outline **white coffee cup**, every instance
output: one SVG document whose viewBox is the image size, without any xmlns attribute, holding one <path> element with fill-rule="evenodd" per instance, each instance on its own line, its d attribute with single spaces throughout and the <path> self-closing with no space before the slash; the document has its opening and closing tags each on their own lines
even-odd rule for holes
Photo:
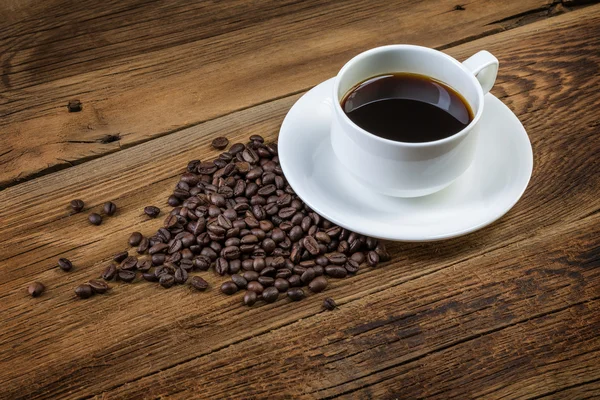
<svg viewBox="0 0 600 400">
<path fill-rule="evenodd" d="M 390 45 L 372 49 L 358 55 L 344 65 L 334 80 L 333 109 L 331 132 L 331 141 L 335 154 L 345 168 L 368 189 L 387 195 L 401 197 L 416 197 L 431 194 L 448 186 L 464 173 L 471 164 L 474 158 L 484 104 L 484 95 L 493 87 L 498 69 L 498 60 L 487 51 L 480 51 L 462 63 L 439 51 L 425 47 L 410 45 Z M 446 84 L 462 95 L 473 112 L 474 118 L 467 127 L 451 136 L 440 140 L 418 143 L 399 142 L 379 137 L 359 127 L 345 114 L 340 103 L 346 93 L 356 85 L 374 76 L 402 72 L 416 73 L 433 78 Z"/>
</svg>

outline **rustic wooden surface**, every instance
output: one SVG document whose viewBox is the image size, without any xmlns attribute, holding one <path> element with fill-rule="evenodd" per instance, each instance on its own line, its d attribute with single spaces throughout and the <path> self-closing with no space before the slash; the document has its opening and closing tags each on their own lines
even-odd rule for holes
<svg viewBox="0 0 600 400">
<path fill-rule="evenodd" d="M 600 397 L 600 90 L 600 5 L 527 0 L 519 2 L 472 1 L 455 10 L 456 1 L 400 2 L 154 2 L 146 0 L 113 2 L 9 1 L 0 4 L 0 185 L 0 315 L 0 398 L 307 398 L 394 399 L 429 398 L 579 399 Z M 125 249 L 129 231 L 154 232 L 162 222 L 142 217 L 142 207 L 153 203 L 167 210 L 166 198 L 188 160 L 216 155 L 209 145 L 214 137 L 225 134 L 233 142 L 257 133 L 274 140 L 285 113 L 303 92 L 331 75 L 352 55 L 379 44 L 399 42 L 433 45 L 462 60 L 481 48 L 498 56 L 502 67 L 493 93 L 504 101 L 524 123 L 534 147 L 534 174 L 523 199 L 503 219 L 474 234 L 444 242 L 421 244 L 388 243 L 394 259 L 381 267 L 335 283 L 325 292 L 293 304 L 286 301 L 249 308 L 241 305 L 240 295 L 225 297 L 216 290 L 196 294 L 184 286 L 162 291 L 150 284 L 114 285 L 111 293 L 85 301 L 74 299 L 75 285 L 96 276 L 115 251 Z M 98 227 L 88 225 L 85 215 L 112 199 L 120 210 Z M 43 281 L 48 289 L 39 299 L 29 299 L 24 288 L 33 280 Z M 87 212 L 69 217 L 66 207 L 72 198 L 84 198 Z M 53 267 L 60 256 L 70 257 L 76 267 L 68 274 Z M 65 104 L 76 97 L 85 105 L 82 113 L 68 113 Z M 329 295 L 341 306 L 333 312 L 323 312 L 319 305 Z M 205 278 L 215 285 L 222 279 L 205 272 Z"/>
</svg>

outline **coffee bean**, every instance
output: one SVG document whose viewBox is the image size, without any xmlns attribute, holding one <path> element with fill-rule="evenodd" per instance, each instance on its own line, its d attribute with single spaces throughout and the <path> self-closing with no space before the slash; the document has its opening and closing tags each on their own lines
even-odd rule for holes
<svg viewBox="0 0 600 400">
<path fill-rule="evenodd" d="M 109 286 L 103 281 L 97 279 L 93 279 L 88 282 L 88 284 L 92 289 L 95 293 L 102 294 L 107 293 L 105 292 L 109 290 Z"/>
<path fill-rule="evenodd" d="M 342 253 L 332 253 L 326 255 L 327 258 L 330 263 L 336 265 L 343 265 L 346 263 L 347 259 L 346 255 Z"/>
<path fill-rule="evenodd" d="M 303 239 L 303 245 L 306 250 L 312 255 L 315 256 L 319 254 L 320 252 L 319 246 L 314 237 L 310 236 L 308 236 Z"/>
<path fill-rule="evenodd" d="M 73 267 L 71 261 L 65 258 L 60 258 L 58 261 L 58 267 L 62 270 L 67 272 L 71 270 Z"/>
<path fill-rule="evenodd" d="M 91 286 L 87 284 L 83 284 L 78 286 L 77 286 L 75 290 L 75 294 L 82 299 L 86 299 L 90 297 L 94 294 L 94 292 Z"/>
<path fill-rule="evenodd" d="M 248 306 L 251 306 L 255 304 L 257 300 L 258 297 L 256 293 L 252 291 L 247 291 L 244 295 L 243 300 L 244 304 Z"/>
<path fill-rule="evenodd" d="M 150 245 L 149 240 L 148 238 L 143 237 L 137 249 L 138 254 L 144 254 L 148 249 Z"/>
<path fill-rule="evenodd" d="M 143 235 L 139 232 L 133 232 L 130 236 L 128 240 L 129 245 L 135 247 L 139 245 L 143 237 Z"/>
<path fill-rule="evenodd" d="M 147 272 L 142 274 L 142 278 L 147 281 L 150 282 L 157 282 L 159 278 L 153 273 L 152 273 Z"/>
<path fill-rule="evenodd" d="M 45 287 L 42 283 L 38 282 L 32 282 L 28 287 L 28 294 L 33 297 L 37 297 L 41 295 L 45 289 Z"/>
<path fill-rule="evenodd" d="M 297 301 L 302 300 L 305 296 L 304 291 L 300 288 L 292 288 L 287 291 L 287 296 L 293 301 Z"/>
<path fill-rule="evenodd" d="M 292 272 L 292 271 L 286 268 L 282 268 L 284 269 L 279 269 L 276 274 L 276 278 L 288 279 L 293 273 Z"/>
<path fill-rule="evenodd" d="M 366 258 L 363 252 L 358 252 L 351 255 L 350 259 L 356 261 L 359 265 L 365 262 Z"/>
<path fill-rule="evenodd" d="M 292 287 L 301 286 L 302 284 L 301 278 L 299 275 L 293 274 L 295 275 L 291 275 L 288 279 L 289 285 Z"/>
<path fill-rule="evenodd" d="M 380 260 L 379 255 L 374 251 L 369 251 L 367 254 L 366 260 L 368 265 L 372 267 L 376 267 Z"/>
<path fill-rule="evenodd" d="M 232 274 L 231 276 L 231 280 L 241 289 L 246 288 L 248 284 L 248 281 L 242 276 L 238 274 Z"/>
<path fill-rule="evenodd" d="M 264 287 L 273 286 L 275 280 L 273 277 L 265 276 L 259 276 L 258 281 Z"/>
<path fill-rule="evenodd" d="M 148 253 L 151 255 L 153 255 L 157 253 L 164 253 L 169 249 L 169 245 L 168 244 L 159 242 L 148 249 Z"/>
<path fill-rule="evenodd" d="M 122 270 L 135 270 L 137 267 L 138 259 L 134 256 L 129 256 L 123 260 L 120 266 Z"/>
<path fill-rule="evenodd" d="M 374 250 L 379 256 L 380 260 L 380 262 L 385 262 L 389 260 L 390 259 L 390 255 L 386 248 L 384 244 L 380 242 L 381 243 L 378 243 Z"/>
<path fill-rule="evenodd" d="M 102 222 L 102 218 L 99 214 L 95 213 L 91 213 L 88 217 L 88 221 L 92 224 L 97 226 L 101 224 Z"/>
<path fill-rule="evenodd" d="M 326 230 L 326 234 L 332 238 L 336 238 L 340 235 L 342 228 L 338 226 L 334 226 Z"/>
<path fill-rule="evenodd" d="M 286 292 L 289 288 L 289 283 L 286 279 L 280 278 L 276 278 L 273 285 L 279 292 Z"/>
<path fill-rule="evenodd" d="M 146 260 L 140 261 L 138 261 L 137 268 L 138 271 L 143 272 L 147 272 L 151 269 L 152 265 L 151 261 L 147 259 Z"/>
<path fill-rule="evenodd" d="M 344 266 L 348 273 L 353 274 L 357 273 L 359 269 L 360 265 L 358 262 L 352 259 L 348 259 L 345 265 Z"/>
<path fill-rule="evenodd" d="M 227 261 L 225 258 L 219 257 L 216 261 L 215 266 L 215 270 L 218 274 L 222 276 L 226 274 L 229 266 Z"/>
<path fill-rule="evenodd" d="M 208 282 L 201 277 L 197 276 L 194 276 L 191 281 L 191 286 L 200 291 L 205 291 L 208 287 L 209 286 Z"/>
<path fill-rule="evenodd" d="M 134 278 L 135 280 L 136 275 L 135 271 L 127 270 L 119 270 L 117 274 L 117 279 L 124 282 L 129 283 L 133 282 Z"/>
<path fill-rule="evenodd" d="M 144 213 L 151 218 L 155 218 L 160 214 L 160 210 L 158 207 L 154 206 L 148 206 L 144 208 Z"/>
<path fill-rule="evenodd" d="M 73 212 L 74 213 L 78 213 L 82 211 L 84 207 L 84 203 L 83 201 L 79 199 L 75 199 L 70 202 L 70 206 Z"/>
<path fill-rule="evenodd" d="M 315 275 L 316 276 L 320 276 L 324 274 L 324 268 L 322 266 L 318 265 L 314 267 L 313 268 Z"/>
<path fill-rule="evenodd" d="M 301 275 L 301 281 L 305 284 L 307 284 L 312 281 L 315 277 L 316 276 L 313 268 L 309 268 L 302 274 Z"/>
<path fill-rule="evenodd" d="M 114 265 L 110 264 L 112 265 L 108 265 L 102 273 L 101 276 L 104 280 L 108 281 L 113 280 L 117 273 L 117 269 Z"/>
<path fill-rule="evenodd" d="M 152 265 L 156 266 L 161 265 L 165 262 L 166 258 L 166 255 L 162 253 L 156 253 L 151 256 L 151 259 Z"/>
<path fill-rule="evenodd" d="M 318 265 L 323 266 L 323 267 L 329 265 L 329 260 L 326 256 L 322 255 L 320 255 L 315 259 L 315 263 Z"/>
<path fill-rule="evenodd" d="M 323 276 L 319 276 L 317 277 L 316 277 L 310 282 L 308 286 L 310 291 L 317 293 L 322 291 L 326 288 L 328 284 L 328 280 Z"/>
<path fill-rule="evenodd" d="M 105 215 L 110 216 L 114 215 L 116 213 L 117 209 L 116 205 L 112 202 L 109 201 L 109 202 L 104 203 L 103 208 Z"/>
<path fill-rule="evenodd" d="M 267 288 L 262 292 L 262 297 L 264 301 L 268 303 L 272 303 L 276 301 L 277 300 L 279 296 L 279 292 L 277 288 L 276 288 L 272 286 Z"/>
<path fill-rule="evenodd" d="M 341 240 L 338 246 L 337 250 L 339 253 L 343 253 L 345 254 L 347 253 L 349 249 L 349 245 L 347 241 L 343 240 Z"/>
<path fill-rule="evenodd" d="M 227 138 L 223 137 L 218 137 L 214 139 L 211 144 L 213 148 L 220 150 L 221 150 L 227 147 L 229 143 L 229 141 Z"/>
<path fill-rule="evenodd" d="M 275 249 L 277 245 L 274 240 L 270 238 L 265 238 L 262 243 L 262 247 L 265 251 L 268 254 L 272 253 Z"/>
<path fill-rule="evenodd" d="M 229 261 L 229 265 L 228 272 L 230 275 L 240 272 L 241 268 L 241 263 L 242 263 L 240 259 L 237 259 Z"/>
<path fill-rule="evenodd" d="M 291 240 L 295 242 L 301 239 L 303 235 L 303 231 L 301 227 L 299 226 L 294 226 L 290 231 L 288 235 Z"/>
<path fill-rule="evenodd" d="M 325 298 L 323 302 L 323 308 L 324 308 L 329 311 L 330 311 L 334 310 L 337 306 L 336 302 L 331 298 L 327 297 L 329 298 Z"/>
<path fill-rule="evenodd" d="M 171 288 L 175 283 L 175 279 L 173 275 L 166 273 L 161 275 L 159 279 L 159 283 L 162 287 L 167 288 Z"/>
<path fill-rule="evenodd" d="M 262 293 L 264 289 L 263 285 L 257 281 L 249 281 L 247 285 L 247 289 L 250 291 L 256 292 L 258 294 Z"/>
<path fill-rule="evenodd" d="M 345 278 L 347 275 L 347 271 L 344 267 L 335 265 L 329 265 L 325 267 L 325 274 L 331 277 L 336 278 Z"/>
<path fill-rule="evenodd" d="M 180 284 L 182 284 L 186 282 L 188 278 L 188 272 L 184 269 L 180 267 L 175 272 L 174 277 L 175 283 Z"/>
<path fill-rule="evenodd" d="M 324 232 L 318 232 L 315 234 L 315 238 L 320 242 L 325 244 L 329 244 L 331 241 L 331 239 L 329 235 L 328 235 Z"/>
<path fill-rule="evenodd" d="M 293 267 L 293 273 L 298 275 L 302 275 L 307 269 L 307 267 L 300 265 L 298 265 Z"/>
<path fill-rule="evenodd" d="M 220 288 L 221 292 L 227 295 L 231 295 L 237 292 L 238 288 L 236 284 L 232 281 L 227 281 L 222 284 Z"/>
<path fill-rule="evenodd" d="M 254 271 L 245 271 L 242 275 L 248 282 L 252 281 L 256 281 L 258 278 L 260 276 L 258 272 Z"/>
</svg>

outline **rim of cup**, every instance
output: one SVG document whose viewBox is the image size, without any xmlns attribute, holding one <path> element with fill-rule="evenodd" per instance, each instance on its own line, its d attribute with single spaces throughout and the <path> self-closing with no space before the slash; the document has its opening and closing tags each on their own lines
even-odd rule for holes
<svg viewBox="0 0 600 400">
<path fill-rule="evenodd" d="M 354 127 L 363 135 L 368 135 L 368 137 L 382 143 L 396 146 L 413 147 L 425 147 L 434 146 L 450 142 L 458 139 L 466 135 L 479 120 L 483 111 L 483 105 L 484 99 L 483 90 L 475 75 L 470 71 L 461 63 L 452 57 L 440 51 L 423 46 L 402 44 L 389 45 L 373 48 L 357 55 L 344 64 L 334 79 L 334 96 L 335 106 L 341 113 L 346 121 Z M 388 50 L 414 50 L 427 52 L 434 55 L 443 57 L 448 61 L 459 67 L 468 77 L 476 88 L 479 106 L 474 117 L 468 125 L 460 131 L 448 137 L 433 141 L 416 143 L 396 141 L 380 137 L 367 131 L 356 124 L 348 117 L 341 107 L 339 95 L 339 77 L 345 73 L 357 62 L 370 56 L 374 53 Z M 444 82 L 443 83 L 453 88 L 451 84 Z M 394 74 L 394 71 L 389 72 Z M 473 105 L 469 104 L 470 108 Z"/>
</svg>

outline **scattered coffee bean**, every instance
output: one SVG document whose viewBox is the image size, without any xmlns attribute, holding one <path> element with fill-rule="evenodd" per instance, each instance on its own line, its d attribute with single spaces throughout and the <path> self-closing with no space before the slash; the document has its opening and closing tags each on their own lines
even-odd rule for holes
<svg viewBox="0 0 600 400">
<path fill-rule="evenodd" d="M 82 299 L 86 299 L 90 297 L 94 294 L 94 292 L 91 286 L 87 284 L 84 284 L 77 286 L 75 290 L 75 294 L 80 298 Z"/>
<path fill-rule="evenodd" d="M 231 295 L 237 292 L 238 290 L 238 286 L 232 281 L 227 281 L 222 284 L 220 288 L 221 292 L 227 295 Z"/>
<path fill-rule="evenodd" d="M 135 256 L 130 256 L 125 258 L 122 262 L 120 266 L 122 270 L 127 270 L 129 271 L 134 270 L 137 268 L 138 260 Z"/>
<path fill-rule="evenodd" d="M 28 287 L 28 294 L 33 297 L 37 297 L 41 295 L 45 289 L 45 287 L 42 283 L 38 282 L 32 282 Z"/>
<path fill-rule="evenodd" d="M 88 282 L 88 285 L 92 288 L 95 293 L 102 294 L 106 293 L 107 290 L 108 292 L 109 287 L 105 282 L 97 279 L 93 279 Z"/>
<path fill-rule="evenodd" d="M 103 272 L 101 276 L 104 280 L 109 281 L 111 281 L 117 274 L 117 269 L 114 265 L 110 264 L 112 265 L 107 266 Z"/>
<path fill-rule="evenodd" d="M 60 258 L 58 261 L 58 265 L 60 269 L 67 272 L 71 270 L 73 267 L 72 262 L 69 260 L 65 258 Z"/>
<path fill-rule="evenodd" d="M 95 213 L 91 213 L 90 215 L 89 213 L 88 220 L 89 222 L 94 225 L 100 225 L 102 222 L 102 218 L 99 214 Z"/>
<path fill-rule="evenodd" d="M 229 141 L 227 138 L 223 137 L 217 137 L 219 138 L 215 138 L 212 142 L 212 147 L 214 147 L 216 149 L 221 150 L 227 147 L 229 143 Z"/>
<path fill-rule="evenodd" d="M 132 281 L 135 280 L 136 275 L 135 271 L 127 270 L 122 270 L 118 271 L 117 276 L 118 280 L 128 283 L 134 282 Z"/>
<path fill-rule="evenodd" d="M 71 100 L 68 102 L 67 109 L 68 107 L 68 112 L 78 112 L 82 111 L 82 104 L 80 100 L 74 99 L 76 100 Z"/>
<path fill-rule="evenodd" d="M 194 276 L 191 281 L 191 286 L 200 291 L 205 291 L 208 287 L 209 285 L 207 281 L 202 278 L 198 276 Z"/>
<path fill-rule="evenodd" d="M 74 213 L 78 213 L 82 211 L 84 207 L 84 203 L 83 201 L 79 199 L 75 199 L 70 202 L 70 206 L 73 212 Z"/>
<path fill-rule="evenodd" d="M 104 204 L 103 207 L 104 214 L 108 216 L 113 216 L 115 213 L 117 209 L 116 205 L 112 202 L 109 201 Z"/>
<path fill-rule="evenodd" d="M 128 240 L 129 245 L 134 247 L 138 246 L 143 238 L 143 235 L 139 232 L 133 232 L 130 236 Z"/>
<path fill-rule="evenodd" d="M 148 206 L 144 208 L 144 213 L 151 218 L 155 218 L 160 214 L 160 210 L 158 207 L 154 206 Z"/>
<path fill-rule="evenodd" d="M 329 311 L 330 311 L 334 310 L 337 306 L 336 302 L 331 298 L 327 297 L 329 298 L 325 298 L 323 302 L 323 308 L 324 308 Z"/>
</svg>

